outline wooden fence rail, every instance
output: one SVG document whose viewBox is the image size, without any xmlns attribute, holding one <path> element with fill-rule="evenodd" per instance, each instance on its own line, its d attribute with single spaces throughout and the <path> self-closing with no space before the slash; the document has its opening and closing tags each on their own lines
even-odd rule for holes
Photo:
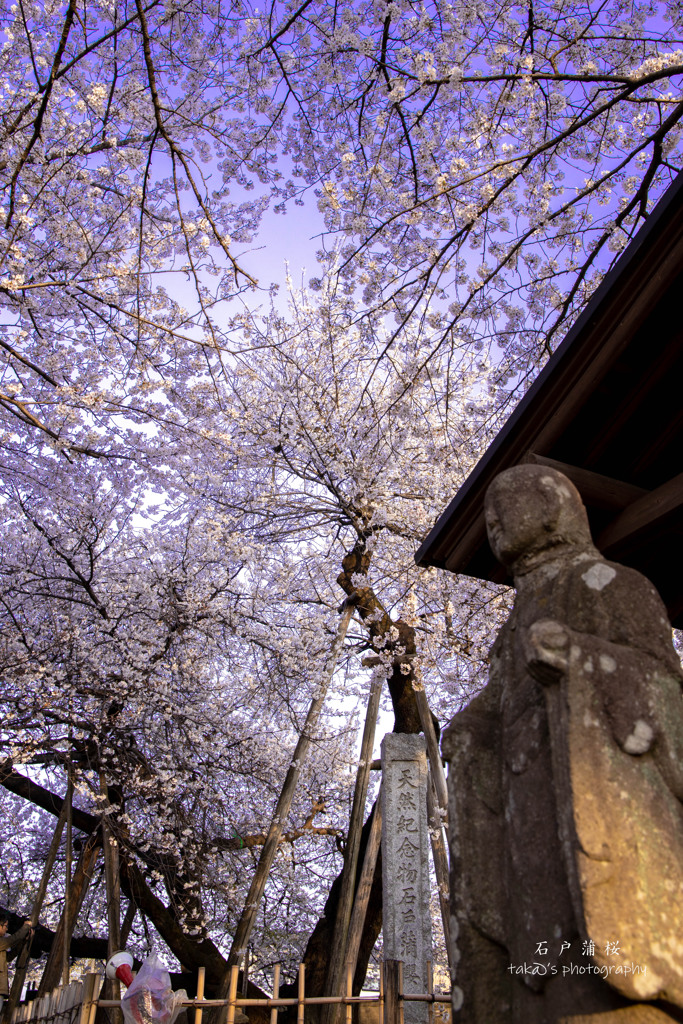
<svg viewBox="0 0 683 1024">
<path fill-rule="evenodd" d="M 305 1007 L 336 1004 L 345 1007 L 345 1024 L 352 1024 L 352 1007 L 361 1004 L 376 1004 L 378 1008 L 378 1024 L 403 1024 L 403 1004 L 408 1001 L 429 1003 L 431 1024 L 433 1004 L 450 1004 L 450 994 L 418 993 L 403 993 L 402 962 L 385 960 L 380 966 L 380 984 L 378 993 L 356 996 L 352 995 L 352 970 L 347 968 L 343 995 L 336 996 L 305 996 L 305 966 L 300 964 L 297 997 L 279 998 L 280 964 L 275 967 L 272 997 L 248 998 L 237 994 L 239 967 L 231 967 L 227 999 L 204 999 L 204 969 L 200 968 L 197 987 L 197 998 L 184 1000 L 181 1006 L 195 1009 L 193 1024 L 202 1024 L 203 1011 L 227 1005 L 227 1024 L 234 1024 L 236 1010 L 248 1011 L 249 1007 L 270 1008 L 270 1024 L 277 1024 L 277 1014 L 280 1007 L 297 1007 L 297 1024 L 304 1024 Z M 108 1008 L 120 1007 L 120 1000 L 98 999 L 102 978 L 96 974 L 88 974 L 82 980 L 57 989 L 30 1002 L 17 1006 L 12 1016 L 11 1024 L 94 1024 L 97 1007 Z"/>
</svg>

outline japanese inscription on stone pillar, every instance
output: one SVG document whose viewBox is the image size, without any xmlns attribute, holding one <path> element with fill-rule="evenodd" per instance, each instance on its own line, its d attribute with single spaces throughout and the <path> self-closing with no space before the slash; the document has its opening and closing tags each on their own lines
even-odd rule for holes
<svg viewBox="0 0 683 1024">
<path fill-rule="evenodd" d="M 421 735 L 388 733 L 382 741 L 383 809 L 382 830 L 383 902 L 383 938 L 385 958 L 403 961 L 404 993 L 428 992 L 427 961 L 432 960 L 432 939 L 431 935 L 428 836 L 426 809 L 427 764 L 424 739 Z M 407 1002 L 405 1006 L 405 1024 L 417 1024 L 428 1019 L 428 1004 Z"/>
</svg>

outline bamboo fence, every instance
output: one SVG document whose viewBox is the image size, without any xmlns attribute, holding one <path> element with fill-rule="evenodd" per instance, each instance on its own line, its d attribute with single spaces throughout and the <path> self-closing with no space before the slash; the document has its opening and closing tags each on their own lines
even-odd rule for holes
<svg viewBox="0 0 683 1024">
<path fill-rule="evenodd" d="M 57 987 L 50 992 L 15 1007 L 10 1024 L 29 1024 L 29 1022 L 43 1022 L 43 1024 L 91 1024 L 97 1005 L 97 995 L 102 980 L 98 974 L 88 974 L 80 981 L 74 981 L 64 986 Z"/>
<path fill-rule="evenodd" d="M 230 971 L 227 999 L 204 999 L 204 969 L 199 970 L 196 998 L 183 1001 L 181 1005 L 189 1010 L 194 1009 L 194 1024 L 202 1024 L 204 1011 L 220 1007 L 227 1007 L 227 1023 L 234 1024 L 237 1010 L 248 1013 L 250 1008 L 270 1009 L 270 1024 L 277 1024 L 278 1010 L 285 1007 L 297 1007 L 297 1024 L 304 1024 L 306 1007 L 340 1004 L 345 1009 L 345 1024 L 353 1024 L 353 1007 L 365 1004 L 378 1007 L 378 1024 L 403 1024 L 403 1008 L 406 1001 L 427 1002 L 429 1009 L 429 1024 L 433 1022 L 433 1012 L 436 1004 L 450 1004 L 450 994 L 434 994 L 431 983 L 427 993 L 403 993 L 403 964 L 398 961 L 385 961 L 380 966 L 379 992 L 356 996 L 352 995 L 352 970 L 347 967 L 343 994 L 335 996 L 305 996 L 305 966 L 300 964 L 297 997 L 280 998 L 280 965 L 275 965 L 272 997 L 249 998 L 238 994 L 239 966 L 233 966 Z M 99 974 L 88 974 L 80 981 L 70 983 L 34 1000 L 17 1006 L 12 1016 L 11 1024 L 94 1024 L 97 1008 L 118 1008 L 121 1004 L 120 1000 L 98 998 L 102 980 Z"/>
</svg>

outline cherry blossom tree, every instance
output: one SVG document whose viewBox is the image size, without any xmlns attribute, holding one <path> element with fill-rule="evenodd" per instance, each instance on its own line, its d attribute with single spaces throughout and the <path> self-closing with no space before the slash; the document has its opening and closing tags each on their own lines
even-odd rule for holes
<svg viewBox="0 0 683 1024">
<path fill-rule="evenodd" d="M 40 3 L 23 0 L 3 12 L 1 202 L 5 236 L 1 272 L 6 360 L 11 372 L 1 399 L 7 414 L 61 446 L 111 456 L 133 440 L 111 421 L 116 412 L 135 422 L 172 414 L 156 388 L 201 371 L 220 373 L 223 306 L 258 279 L 258 256 L 249 252 L 265 209 L 294 210 L 312 189 L 325 218 L 322 265 L 358 294 L 358 314 L 389 313 L 399 334 L 429 298 L 430 315 L 439 328 L 423 360 L 438 346 L 457 352 L 462 338 L 477 346 L 497 345 L 500 379 L 513 382 L 534 370 L 680 166 L 681 15 L 677 4 L 571 2 L 418 4 L 408 0 L 379 0 L 368 9 L 315 3 L 225 4 L 218 0 Z M 193 301 L 178 302 L 177 276 L 190 281 Z"/>
<path fill-rule="evenodd" d="M 357 609 L 334 683 L 338 709 L 327 712 L 285 833 L 297 870 L 284 854 L 278 859 L 259 933 L 260 962 L 273 962 L 276 920 L 286 904 L 291 955 L 299 957 L 307 929 L 313 932 L 307 955 L 312 984 L 331 941 L 310 893 L 310 871 L 320 873 L 319 901 L 337 871 L 353 749 L 347 738 L 348 700 L 368 692 L 367 656 L 386 678 L 398 730 L 420 731 L 412 684 L 421 672 L 437 712 L 448 717 L 480 681 L 493 593 L 455 585 L 413 565 L 413 549 L 428 522 L 474 461 L 481 445 L 481 420 L 489 414 L 488 365 L 478 357 L 463 358 L 458 388 L 449 403 L 443 401 L 446 373 L 436 365 L 414 373 L 423 334 L 407 332 L 390 377 L 376 377 L 359 415 L 354 413 L 367 364 L 386 342 L 386 330 L 355 323 L 353 302 L 330 286 L 323 295 L 292 291 L 289 314 L 238 315 L 231 324 L 235 354 L 212 403 L 205 399 L 200 444 L 175 459 L 174 491 L 157 514 L 147 508 L 147 498 L 119 489 L 97 460 L 52 453 L 50 476 L 6 474 L 2 595 L 5 747 L 14 762 L 29 766 L 29 781 L 6 765 L 5 787 L 46 809 L 58 809 L 30 779 L 38 767 L 61 794 L 67 762 L 76 776 L 81 824 L 93 834 L 105 809 L 120 844 L 123 892 L 151 921 L 182 965 L 207 967 L 210 983 L 220 980 L 224 947 L 253 871 L 249 852 L 264 843 L 269 807 L 336 629 L 339 601 L 350 598 Z M 381 924 L 381 902 L 366 923 L 365 964 Z M 174 397 L 182 414 L 197 401 L 193 388 Z M 101 773 L 107 777 L 108 804 L 102 803 Z"/>
<path fill-rule="evenodd" d="M 107 815 L 122 850 L 122 884 L 142 937 L 148 921 L 185 967 L 206 966 L 215 985 L 285 769 L 345 599 L 355 607 L 331 697 L 365 697 L 371 669 L 384 675 L 397 729 L 418 730 L 413 684 L 425 683 L 434 715 L 445 719 L 480 685 L 500 593 L 413 567 L 413 548 L 486 446 L 485 442 L 681 165 L 681 14 L 677 4 L 580 0 L 426 3 L 404 0 L 341 7 L 313 0 L 257 6 L 243 0 L 20 0 L 0 13 L 0 286 L 1 632 L 3 797 L 17 827 L 37 830 L 37 861 L 28 862 L 15 842 L 6 860 L 4 897 L 28 901 L 71 766 L 81 833 L 92 836 Z M 326 939 L 322 901 L 339 865 L 353 757 L 347 706 L 329 704 L 289 821 L 258 932 L 264 965 L 277 946 L 317 964 Z M 320 236 L 319 266 L 307 289 L 290 289 L 288 309 L 269 297 L 256 248 L 265 213 Z M 96 930 L 102 889 L 95 883 L 82 912 Z M 315 199 L 321 221 L 295 219 Z M 368 923 L 365 959 L 378 925 L 377 907 Z"/>
<path fill-rule="evenodd" d="M 267 606 L 239 575 L 245 571 L 244 551 L 228 566 L 228 537 L 223 535 L 218 558 L 211 529 L 195 521 L 157 525 L 154 538 L 144 531 L 129 532 L 110 521 L 111 509 L 102 498 L 88 509 L 84 492 L 69 506 L 66 499 L 51 517 L 25 502 L 3 551 L 3 785 L 44 810 L 58 811 L 68 768 L 76 783 L 75 827 L 87 835 L 97 832 L 104 811 L 119 843 L 123 892 L 150 921 L 181 963 L 194 968 L 203 963 L 213 984 L 220 979 L 223 960 L 206 927 L 208 917 L 219 943 L 241 906 L 251 869 L 250 851 L 263 843 L 269 802 L 283 771 L 305 697 L 295 689 L 297 667 L 316 663 L 327 639 L 300 613 L 295 641 L 285 645 L 267 629 L 278 596 L 271 589 Z M 284 842 L 296 846 L 301 869 L 329 872 L 336 839 L 344 834 L 340 807 L 348 784 L 347 753 L 341 745 L 344 728 L 324 742 L 324 768 L 315 757 L 305 771 Z M 270 901 L 299 897 L 285 855 L 271 885 Z M 16 874 L 6 894 L 29 898 L 37 876 L 30 864 Z M 22 828 L 12 843 L 18 863 L 26 836 Z M 300 904 L 296 916 L 299 928 L 307 915 Z M 45 839 L 35 847 L 39 868 Z M 107 780 L 107 799 L 104 803 L 99 780 Z M 289 658 L 286 676 L 277 662 Z M 90 912 L 90 923 L 97 921 L 97 903 Z M 10 856 L 6 847 L 3 860 L 9 872 Z"/>
<path fill-rule="evenodd" d="M 387 325 L 356 320 L 354 302 L 331 281 L 319 293 L 291 289 L 287 316 L 274 305 L 264 314 L 238 315 L 231 324 L 235 353 L 223 400 L 213 405 L 232 412 L 218 416 L 212 437 L 226 452 L 239 452 L 233 473 L 224 474 L 225 457 L 218 446 L 218 465 L 192 466 L 187 487 L 202 497 L 218 517 L 242 516 L 245 533 L 280 560 L 297 567 L 286 587 L 292 606 L 286 621 L 298 621 L 298 606 L 317 608 L 326 621 L 335 614 L 342 593 L 357 611 L 345 648 L 344 695 L 368 693 L 368 664 L 384 677 L 397 731 L 421 731 L 414 689 L 425 681 L 433 708 L 445 719 L 481 684 L 490 626 L 502 599 L 496 589 L 443 580 L 436 572 L 415 569 L 413 552 L 426 527 L 480 455 L 483 423 L 490 414 L 489 367 L 485 359 L 463 353 L 451 401 L 444 399 L 452 371 L 448 359 L 434 360 L 426 370 L 415 370 L 425 333 L 406 330 L 399 350 L 391 351 L 391 373 L 374 376 L 362 396 L 368 366 L 387 343 Z M 322 990 L 331 940 L 336 896 L 332 896 L 305 952 L 309 984 Z M 366 920 L 367 955 L 382 923 L 379 901 Z M 356 981 L 360 985 L 366 967 L 363 963 Z"/>
</svg>

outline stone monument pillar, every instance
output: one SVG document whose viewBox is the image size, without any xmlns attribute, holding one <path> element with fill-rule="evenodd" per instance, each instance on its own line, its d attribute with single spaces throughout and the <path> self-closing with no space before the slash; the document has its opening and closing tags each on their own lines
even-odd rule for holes
<svg viewBox="0 0 683 1024">
<path fill-rule="evenodd" d="M 389 733 L 383 738 L 381 752 L 383 785 L 382 828 L 383 908 L 384 958 L 403 961 L 404 993 L 428 992 L 427 961 L 432 959 L 429 870 L 429 842 L 426 810 L 427 764 L 424 739 L 421 735 Z M 427 1003 L 407 1002 L 404 1007 L 405 1024 L 423 1024 L 428 1018 Z"/>
</svg>

